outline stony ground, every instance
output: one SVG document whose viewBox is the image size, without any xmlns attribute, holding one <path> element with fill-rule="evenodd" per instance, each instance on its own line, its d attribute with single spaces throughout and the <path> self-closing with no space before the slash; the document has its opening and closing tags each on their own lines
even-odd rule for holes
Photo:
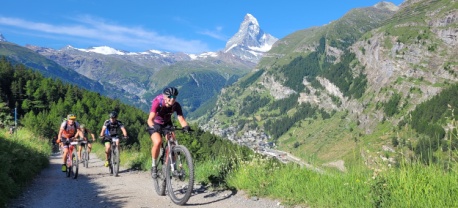
<svg viewBox="0 0 458 208">
<path fill-rule="evenodd" d="M 176 205 L 166 196 L 158 196 L 154 190 L 153 183 L 148 173 L 143 171 L 132 171 L 121 167 L 119 177 L 110 176 L 107 168 L 103 166 L 103 161 L 99 160 L 96 155 L 91 153 L 91 157 L 88 168 L 83 167 L 80 163 L 79 175 L 77 179 L 66 178 L 65 173 L 60 171 L 61 165 L 61 157 L 57 155 L 50 156 L 50 166 L 42 171 L 36 178 L 30 186 L 26 188 L 23 194 L 16 199 L 12 200 L 8 207 L 41 207 L 45 208 L 56 207 L 64 207 L 68 208 L 75 207 L 108 207 L 112 208 L 123 207 L 181 207 Z M 185 206 L 198 207 L 216 207 L 220 208 L 255 207 L 284 207 L 281 203 L 275 200 L 253 197 L 249 197 L 241 191 L 214 191 L 206 189 L 206 187 L 195 187 L 195 192 Z"/>
</svg>

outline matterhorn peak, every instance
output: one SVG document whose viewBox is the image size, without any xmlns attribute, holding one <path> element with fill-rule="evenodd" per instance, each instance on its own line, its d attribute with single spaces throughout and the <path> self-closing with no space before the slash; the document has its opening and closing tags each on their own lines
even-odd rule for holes
<svg viewBox="0 0 458 208">
<path fill-rule="evenodd" d="M 278 39 L 269 34 L 265 33 L 261 28 L 256 18 L 249 13 L 245 15 L 244 20 L 241 24 L 239 29 L 237 33 L 227 42 L 224 52 L 229 54 L 229 52 L 238 56 L 245 60 L 257 63 L 264 53 L 270 50 L 272 46 Z"/>
<path fill-rule="evenodd" d="M 1 33 L 0 34 L 0 42 L 6 42 L 7 41 Z"/>
</svg>

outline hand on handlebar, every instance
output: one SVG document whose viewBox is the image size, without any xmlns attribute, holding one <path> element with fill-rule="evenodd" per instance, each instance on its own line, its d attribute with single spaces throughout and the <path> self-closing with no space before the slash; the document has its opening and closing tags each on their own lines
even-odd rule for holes
<svg viewBox="0 0 458 208">
<path fill-rule="evenodd" d="M 194 131 L 189 127 L 191 126 L 184 126 L 183 128 L 183 132 L 189 133 L 187 132 Z"/>
</svg>

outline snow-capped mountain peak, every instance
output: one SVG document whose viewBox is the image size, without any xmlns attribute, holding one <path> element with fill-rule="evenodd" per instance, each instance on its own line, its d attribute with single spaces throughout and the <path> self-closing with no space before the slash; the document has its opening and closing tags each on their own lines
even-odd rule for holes
<svg viewBox="0 0 458 208">
<path fill-rule="evenodd" d="M 116 55 L 126 55 L 126 53 L 110 47 L 106 46 L 101 46 L 97 47 L 93 47 L 89 49 L 78 49 L 78 50 L 86 52 L 93 52 L 102 54 L 107 55 L 111 55 L 115 54 Z"/>
<path fill-rule="evenodd" d="M 240 57 L 245 60 L 256 62 L 262 57 L 264 53 L 270 50 L 272 46 L 278 39 L 271 35 L 266 33 L 261 29 L 259 24 L 256 18 L 249 13 L 245 15 L 244 20 L 241 24 L 239 29 L 237 33 L 227 42 L 226 47 L 224 51 L 226 53 L 231 53 Z"/>
</svg>

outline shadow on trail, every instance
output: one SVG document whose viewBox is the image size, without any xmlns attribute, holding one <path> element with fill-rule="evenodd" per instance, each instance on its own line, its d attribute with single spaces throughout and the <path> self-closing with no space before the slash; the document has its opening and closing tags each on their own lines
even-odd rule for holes
<svg viewBox="0 0 458 208">
<path fill-rule="evenodd" d="M 227 194 L 222 197 L 220 196 L 219 195 L 227 191 L 229 191 L 228 190 L 224 190 L 207 192 L 207 188 L 202 186 L 202 187 L 195 189 L 191 197 L 202 194 L 207 194 L 203 196 L 203 198 L 208 199 L 209 199 L 212 201 L 208 201 L 200 203 L 189 203 L 189 202 L 183 206 L 200 206 L 213 204 L 219 201 L 227 200 L 227 199 L 232 197 L 236 195 L 238 193 L 237 190 L 233 189 L 229 190 L 230 194 Z M 213 200 L 210 199 L 215 199 Z"/>
<path fill-rule="evenodd" d="M 50 165 L 39 173 L 31 184 L 27 187 L 23 189 L 23 193 L 13 200 L 7 207 L 36 207 L 40 208 L 57 207 L 96 207 L 94 208 L 102 207 L 119 208 L 124 207 L 128 199 L 127 197 L 111 195 L 109 191 L 105 190 L 109 187 L 98 185 L 94 180 L 101 177 L 111 177 L 107 180 L 114 180 L 113 176 L 109 175 L 104 167 L 102 172 L 97 165 L 90 166 L 86 168 L 80 163 L 77 180 L 71 177 L 67 177 L 65 173 L 61 171 L 61 156 L 58 154 L 53 154 L 50 158 Z M 92 173 L 88 173 L 90 168 L 93 168 Z M 90 177 L 95 174 L 98 177 Z"/>
</svg>

